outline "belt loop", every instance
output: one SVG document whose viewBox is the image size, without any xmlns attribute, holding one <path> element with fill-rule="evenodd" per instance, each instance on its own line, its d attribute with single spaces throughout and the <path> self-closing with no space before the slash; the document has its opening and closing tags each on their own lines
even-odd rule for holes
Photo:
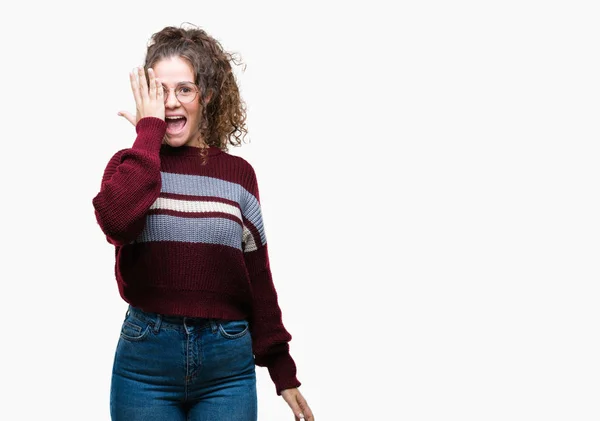
<svg viewBox="0 0 600 421">
<path fill-rule="evenodd" d="M 153 330 L 154 333 L 159 333 L 162 321 L 162 315 L 158 313 L 155 320 Z"/>
<path fill-rule="evenodd" d="M 187 322 L 188 320 L 188 318 L 184 316 L 183 318 L 182 316 L 182 324 L 185 331 L 188 334 L 192 333 L 193 329 L 192 325 L 188 326 Z"/>
<path fill-rule="evenodd" d="M 210 324 L 212 332 L 213 333 L 215 333 L 218 329 L 218 319 L 209 319 Z"/>
</svg>

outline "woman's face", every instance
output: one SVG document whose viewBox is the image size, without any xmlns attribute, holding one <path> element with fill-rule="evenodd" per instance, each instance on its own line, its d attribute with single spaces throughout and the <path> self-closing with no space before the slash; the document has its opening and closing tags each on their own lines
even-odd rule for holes
<svg viewBox="0 0 600 421">
<path fill-rule="evenodd" d="M 177 88 L 184 84 L 188 84 L 195 85 L 194 73 L 190 64 L 185 60 L 177 56 L 173 56 L 156 62 L 153 67 L 156 76 L 161 82 L 168 92 L 168 96 L 165 101 L 165 120 L 167 124 L 167 129 L 165 137 L 165 142 L 174 147 L 178 147 L 183 145 L 199 147 L 204 144 L 203 140 L 199 140 L 200 135 L 198 126 L 199 126 L 201 112 L 200 101 L 200 93 L 198 93 L 192 102 L 188 103 L 179 102 L 175 94 Z"/>
</svg>

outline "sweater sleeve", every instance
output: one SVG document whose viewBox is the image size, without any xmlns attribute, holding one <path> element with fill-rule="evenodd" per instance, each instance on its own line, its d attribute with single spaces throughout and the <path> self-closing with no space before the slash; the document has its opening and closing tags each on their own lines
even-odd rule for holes
<svg viewBox="0 0 600 421">
<path fill-rule="evenodd" d="M 92 200 L 95 211 L 96 220 L 106 236 L 108 242 L 117 246 L 121 246 L 130 243 L 140 234 L 144 227 L 146 213 L 159 195 L 161 187 L 160 160 L 160 150 L 163 138 L 166 131 L 166 124 L 164 120 L 153 117 L 141 118 L 136 127 L 137 136 L 131 148 L 122 150 L 113 155 L 104 172 L 99 193 Z"/>
<path fill-rule="evenodd" d="M 262 218 L 258 187 L 254 170 L 250 166 L 250 191 L 249 202 L 246 207 L 246 214 L 244 218 L 245 232 L 243 245 L 244 249 L 244 258 L 250 278 L 253 298 L 252 303 L 253 308 L 250 323 L 256 365 L 267 367 L 271 378 L 275 385 L 277 395 L 281 395 L 282 390 L 289 388 L 297 387 L 301 385 L 296 376 L 296 365 L 289 351 L 289 343 L 292 337 L 283 324 L 281 311 L 270 268 L 267 245 Z"/>
</svg>

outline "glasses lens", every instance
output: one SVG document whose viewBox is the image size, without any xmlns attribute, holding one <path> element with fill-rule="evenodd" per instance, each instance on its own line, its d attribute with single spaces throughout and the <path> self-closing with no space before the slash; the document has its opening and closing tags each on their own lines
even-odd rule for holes
<svg viewBox="0 0 600 421">
<path fill-rule="evenodd" d="M 183 103 L 188 103 L 192 102 L 195 98 L 197 94 L 197 89 L 195 85 L 188 84 L 179 86 L 177 89 L 176 92 L 177 100 Z"/>
</svg>

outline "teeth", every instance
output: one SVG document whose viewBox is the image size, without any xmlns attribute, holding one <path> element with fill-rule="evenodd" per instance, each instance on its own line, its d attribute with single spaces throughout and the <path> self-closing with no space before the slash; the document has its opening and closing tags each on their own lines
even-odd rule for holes
<svg viewBox="0 0 600 421">
<path fill-rule="evenodd" d="M 181 116 L 167 116 L 166 119 L 170 119 L 174 120 L 178 119 L 182 119 L 185 117 Z"/>
</svg>

